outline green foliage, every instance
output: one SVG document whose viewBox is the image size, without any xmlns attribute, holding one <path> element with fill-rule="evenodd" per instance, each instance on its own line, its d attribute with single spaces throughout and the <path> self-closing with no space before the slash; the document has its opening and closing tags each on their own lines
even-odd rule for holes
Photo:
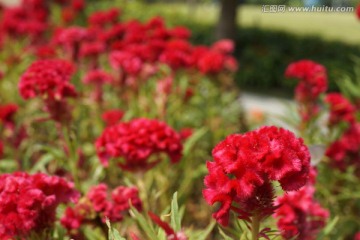
<svg viewBox="0 0 360 240">
<path fill-rule="evenodd" d="M 107 218 L 106 222 L 106 226 L 107 225 L 109 229 L 108 234 L 108 240 L 126 240 L 125 238 L 121 237 L 119 233 L 116 229 L 112 228 L 112 227 L 109 220 Z"/>
</svg>

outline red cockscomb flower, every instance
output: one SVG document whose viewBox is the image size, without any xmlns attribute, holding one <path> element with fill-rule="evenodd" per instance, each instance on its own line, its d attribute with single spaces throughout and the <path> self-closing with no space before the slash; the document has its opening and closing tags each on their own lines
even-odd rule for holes
<svg viewBox="0 0 360 240">
<path fill-rule="evenodd" d="M 275 208 L 272 202 L 274 195 L 270 181 L 279 181 L 282 188 L 286 191 L 291 191 L 299 189 L 306 183 L 308 176 L 310 160 L 310 154 L 302 139 L 296 138 L 294 134 L 287 130 L 281 128 L 271 127 L 263 127 L 255 131 L 249 132 L 245 134 L 234 134 L 229 136 L 215 147 L 212 152 L 214 162 L 207 162 L 209 173 L 205 178 L 205 187 L 203 194 L 206 201 L 211 205 L 218 202 L 222 205 L 219 209 L 213 216 L 219 223 L 226 226 L 228 224 L 230 209 L 238 213 L 240 218 L 248 220 L 254 211 L 260 212 L 262 217 L 268 216 Z"/>
<path fill-rule="evenodd" d="M 70 84 L 70 79 L 75 69 L 73 65 L 69 62 L 62 60 L 56 59 L 54 60 L 39 60 L 33 63 L 26 71 L 22 76 L 20 80 L 19 87 L 20 93 L 23 98 L 26 99 L 37 97 L 44 97 L 53 100 L 53 99 L 60 100 L 67 97 L 74 97 L 77 95 L 74 86 Z"/>
<path fill-rule="evenodd" d="M 115 109 L 113 110 L 109 110 L 103 113 L 101 117 L 102 117 L 103 121 L 105 122 L 107 126 L 111 126 L 116 124 L 121 120 L 124 115 L 124 112 L 120 110 Z"/>
<path fill-rule="evenodd" d="M 182 147 L 180 135 L 164 123 L 156 120 L 152 120 L 143 118 L 139 118 L 126 123 L 122 122 L 116 125 L 106 128 L 100 137 L 97 139 L 96 144 L 97 153 L 102 164 L 106 166 L 111 158 L 118 158 L 122 157 L 123 161 L 119 165 L 121 168 L 129 170 L 146 169 L 150 168 L 159 162 L 159 153 L 165 153 L 169 156 L 172 163 L 176 163 L 180 160 L 182 153 Z M 156 158 L 150 161 L 150 157 L 154 157 Z"/>
<path fill-rule="evenodd" d="M 88 19 L 89 24 L 92 26 L 96 26 L 103 27 L 107 25 L 107 24 L 112 25 L 116 24 L 118 21 L 118 17 L 119 19 L 120 11 L 117 9 L 113 8 L 106 11 L 100 11 L 92 13 Z"/>
<path fill-rule="evenodd" d="M 0 175 L 0 239 L 6 239 L 18 237 L 23 238 L 28 238 L 32 232 L 40 233 L 54 224 L 56 209 L 60 203 L 66 203 L 70 201 L 76 201 L 78 198 L 78 192 L 75 191 L 72 184 L 61 178 L 40 173 L 32 175 L 22 172 Z"/>
<path fill-rule="evenodd" d="M 326 68 L 320 64 L 317 63 L 310 60 L 300 60 L 300 61 L 292 63 L 288 66 L 285 72 L 285 76 L 288 78 L 296 78 L 300 80 L 300 82 L 297 87 L 295 91 L 296 91 L 296 96 L 297 100 L 302 102 L 305 101 L 312 101 L 316 99 L 319 95 L 327 90 L 327 77 Z"/>
<path fill-rule="evenodd" d="M 356 110 L 355 106 L 352 105 L 350 101 L 345 98 L 344 96 L 339 93 L 331 93 L 326 95 L 325 100 L 330 106 L 330 119 L 329 121 L 331 125 L 336 124 L 342 121 L 344 121 L 350 123 L 354 123 L 355 119 L 355 114 Z"/>
<path fill-rule="evenodd" d="M 285 72 L 285 77 L 290 78 L 296 78 L 300 80 L 295 90 L 295 98 L 299 103 L 299 112 L 302 120 L 302 124 L 299 128 L 306 128 L 306 125 L 312 117 L 317 115 L 319 111 L 319 107 L 316 101 L 322 92 L 323 94 L 327 89 L 327 77 L 326 68 L 320 64 L 317 63 L 310 60 L 301 60 L 290 64 L 287 68 Z"/>
<path fill-rule="evenodd" d="M 329 216 L 329 211 L 323 208 L 314 198 L 315 187 L 314 187 L 316 175 L 316 171 L 312 169 L 311 176 L 311 181 L 297 192 L 292 192 L 286 193 L 282 196 L 277 198 L 275 202 L 279 207 L 273 216 L 278 219 L 277 224 L 282 236 L 286 239 L 295 238 L 309 240 L 315 239 L 318 232 L 324 227 Z"/>
<path fill-rule="evenodd" d="M 142 68 L 143 63 L 141 59 L 137 56 L 129 52 L 121 51 L 114 51 L 110 53 L 110 62 L 111 66 L 115 69 L 120 69 L 126 73 L 131 75 L 135 75 L 139 74 Z"/>
<path fill-rule="evenodd" d="M 96 70 L 92 70 L 87 73 L 83 80 L 84 83 L 87 84 L 101 85 L 106 83 L 110 83 L 113 81 L 113 77 L 111 75 L 104 71 L 99 69 L 94 69 Z"/>
<path fill-rule="evenodd" d="M 230 54 L 233 53 L 234 49 L 234 42 L 232 40 L 228 39 L 223 39 L 216 42 L 212 45 L 212 49 L 219 52 L 226 54 Z"/>
<path fill-rule="evenodd" d="M 357 18 L 360 19 L 360 4 L 358 4 L 355 11 L 356 13 Z"/>
<path fill-rule="evenodd" d="M 122 220 L 130 208 L 130 204 L 139 210 L 142 210 L 142 204 L 138 194 L 137 188 L 120 186 L 114 189 L 109 197 L 108 185 L 101 184 L 93 186 L 86 195 L 76 204 L 74 208 L 67 207 L 64 215 L 61 219 L 62 224 L 68 231 L 79 229 L 82 224 L 100 224 L 96 221 L 100 218 L 103 225 L 107 217 L 112 222 L 117 222 Z"/>
<path fill-rule="evenodd" d="M 2 158 L 4 153 L 4 146 L 1 140 L 0 141 L 0 158 Z"/>
<path fill-rule="evenodd" d="M 15 104 L 8 104 L 0 106 L 0 122 L 6 125 L 11 124 L 9 125 L 14 125 L 14 116 L 18 109 L 18 106 Z"/>
<path fill-rule="evenodd" d="M 325 155 L 333 160 L 332 164 L 341 170 L 345 170 L 347 166 L 351 165 L 355 165 L 358 171 L 360 168 L 360 123 L 354 123 L 343 133 L 339 139 L 335 141 L 330 145 L 326 151 Z"/>
</svg>

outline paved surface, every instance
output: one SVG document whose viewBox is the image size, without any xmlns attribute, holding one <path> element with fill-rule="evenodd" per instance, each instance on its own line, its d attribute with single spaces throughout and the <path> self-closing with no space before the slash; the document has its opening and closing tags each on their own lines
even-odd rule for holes
<svg viewBox="0 0 360 240">
<path fill-rule="evenodd" d="M 246 93 L 242 92 L 240 98 L 241 104 L 242 104 L 246 111 L 258 110 L 270 115 L 281 115 L 286 114 L 289 105 L 293 107 L 295 106 L 295 105 L 294 101 L 282 98 L 273 97 L 262 95 L 255 94 L 251 93 Z"/>
<path fill-rule="evenodd" d="M 281 120 L 282 117 L 288 117 L 291 110 L 289 109 L 296 109 L 296 105 L 294 101 L 287 99 L 279 97 L 269 96 L 246 92 L 242 92 L 239 99 L 240 103 L 244 109 L 248 118 L 254 118 L 254 115 L 263 115 L 266 119 L 265 124 L 270 125 L 275 125 L 287 128 L 293 130 L 288 124 Z"/>
</svg>

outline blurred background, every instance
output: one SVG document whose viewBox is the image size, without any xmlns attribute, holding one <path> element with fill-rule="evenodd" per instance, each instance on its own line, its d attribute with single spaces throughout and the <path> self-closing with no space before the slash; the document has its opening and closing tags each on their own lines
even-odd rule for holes
<svg viewBox="0 0 360 240">
<path fill-rule="evenodd" d="M 154 16 L 163 16 L 169 26 L 186 25 L 192 32 L 192 42 L 196 44 L 209 44 L 220 38 L 232 38 L 236 43 L 236 57 L 240 63 L 240 67 L 235 79 L 238 86 L 248 91 L 263 92 L 274 95 L 291 96 L 296 82 L 286 80 L 283 76 L 284 70 L 289 63 L 300 59 L 311 59 L 325 65 L 329 71 L 329 91 L 339 90 L 336 81 L 345 77 L 354 78 L 354 56 L 360 56 L 360 24 L 354 12 L 357 4 L 357 0 L 219 0 L 186 0 L 182 1 L 174 0 L 88 0 L 88 11 L 107 9 L 111 6 L 117 6 L 123 9 L 123 18 L 128 19 L 136 18 L 144 21 Z M 307 12 L 303 11 L 293 12 L 288 11 L 272 13 L 263 12 L 264 5 L 283 5 L 295 7 L 313 6 L 322 7 L 353 7 L 352 10 L 340 12 L 331 11 L 325 12 Z M 21 0 L 0 0 L 6 4 L 15 5 Z"/>
</svg>

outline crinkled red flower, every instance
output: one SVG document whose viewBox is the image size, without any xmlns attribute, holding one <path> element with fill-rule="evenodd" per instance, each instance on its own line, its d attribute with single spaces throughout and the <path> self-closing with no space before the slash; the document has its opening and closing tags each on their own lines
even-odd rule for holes
<svg viewBox="0 0 360 240">
<path fill-rule="evenodd" d="M 40 39 L 42 35 L 48 27 L 47 20 L 49 13 L 44 1 L 25 1 L 17 7 L 7 8 L 4 9 L 2 15 L 1 28 L 3 33 L 15 37 L 24 36 L 28 36 L 35 40 Z"/>
<path fill-rule="evenodd" d="M 55 59 L 53 60 L 39 60 L 33 63 L 26 71 L 21 77 L 19 84 L 19 90 L 22 97 L 26 99 L 37 97 L 44 97 L 51 100 L 53 99 L 58 100 L 68 97 L 75 97 L 77 94 L 74 86 L 70 82 L 71 77 L 74 72 L 75 68 L 73 64 L 64 60 Z"/>
<path fill-rule="evenodd" d="M 290 64 L 287 68 L 284 75 L 288 78 L 296 78 L 300 80 L 300 81 L 295 91 L 297 100 L 302 102 L 305 101 L 312 101 L 317 99 L 319 95 L 327 90 L 327 77 L 326 68 L 322 65 L 310 60 L 301 60 Z"/>
<path fill-rule="evenodd" d="M 234 73 L 237 69 L 237 61 L 230 55 L 234 49 L 234 43 L 230 40 L 225 39 L 214 43 L 210 49 L 204 48 L 205 47 L 195 48 L 193 55 L 193 61 L 195 61 L 199 70 L 205 74 L 217 74 L 225 70 L 227 70 Z"/>
<path fill-rule="evenodd" d="M 221 205 L 219 209 L 213 216 L 217 221 L 223 225 L 228 225 L 230 209 L 239 214 L 240 218 L 248 220 L 254 211 L 260 211 L 263 216 L 271 214 L 274 209 L 272 201 L 273 196 L 273 190 L 270 181 L 278 181 L 285 191 L 291 191 L 299 189 L 306 183 L 308 176 L 310 161 L 310 155 L 308 149 L 304 144 L 302 139 L 297 137 L 290 131 L 272 126 L 273 127 L 263 127 L 257 130 L 249 132 L 245 134 L 234 134 L 229 136 L 215 147 L 212 152 L 214 162 L 208 162 L 207 166 L 209 173 L 205 178 L 205 188 L 203 192 L 204 197 L 207 202 L 212 205 L 218 201 Z"/>
<path fill-rule="evenodd" d="M 356 13 L 357 18 L 360 19 L 360 4 L 358 4 L 355 11 Z"/>
<path fill-rule="evenodd" d="M 16 172 L 18 173 L 0 175 L 0 239 L 6 239 L 18 237 L 23 238 L 29 238 L 32 232 L 40 233 L 53 225 L 55 221 L 56 209 L 59 204 L 71 201 L 77 201 L 79 194 L 74 189 L 73 184 L 68 182 L 60 177 L 50 176 L 40 173 L 33 175 L 23 172 Z"/>
<path fill-rule="evenodd" d="M 129 52 L 121 51 L 114 51 L 110 53 L 110 62 L 111 66 L 115 69 L 120 69 L 126 73 L 131 75 L 135 75 L 139 74 L 142 68 L 143 63 L 141 59 L 133 54 Z"/>
<path fill-rule="evenodd" d="M 4 124 L 14 124 L 14 116 L 18 109 L 18 106 L 15 104 L 11 104 L 13 103 L 9 104 L 8 104 L 0 106 L 0 122 L 2 122 Z"/>
<path fill-rule="evenodd" d="M 111 192 L 111 196 L 109 196 L 108 186 L 104 184 L 99 184 L 91 188 L 84 198 L 83 198 L 76 204 L 74 208 L 68 207 L 65 212 L 64 216 L 61 219 L 61 223 L 67 230 L 78 229 L 85 224 L 99 224 L 97 221 L 99 218 L 103 224 L 107 218 L 112 222 L 117 222 L 122 221 L 130 208 L 130 204 L 139 210 L 142 210 L 142 204 L 138 194 L 138 189 L 134 187 L 128 187 L 120 186 L 116 188 Z"/>
<path fill-rule="evenodd" d="M 1 140 L 0 141 L 0 158 L 2 158 L 4 153 L 4 146 Z"/>
<path fill-rule="evenodd" d="M 342 134 L 340 138 L 332 143 L 327 149 L 325 155 L 331 159 L 333 165 L 341 170 L 345 170 L 348 165 L 354 165 L 359 171 L 360 167 L 360 123 L 354 123 Z"/>
<path fill-rule="evenodd" d="M 160 61 L 169 65 L 172 69 L 177 70 L 177 69 L 189 67 L 191 54 L 192 47 L 189 42 L 179 39 L 173 39 L 175 40 L 168 41 L 165 46 L 164 50 L 159 57 Z"/>
<path fill-rule="evenodd" d="M 99 69 L 96 69 L 89 71 L 85 76 L 83 80 L 84 83 L 87 84 L 101 85 L 106 83 L 110 83 L 113 81 L 113 77 L 111 75 L 104 71 Z"/>
<path fill-rule="evenodd" d="M 223 39 L 216 42 L 212 45 L 212 49 L 219 52 L 226 54 L 232 54 L 234 50 L 234 42 L 232 40 L 228 39 Z"/>
<path fill-rule="evenodd" d="M 93 58 L 97 57 L 106 50 L 106 46 L 103 42 L 99 41 L 93 41 L 91 42 L 84 42 L 81 46 L 79 55 L 81 56 L 79 57 L 88 58 L 93 57 Z"/>
<path fill-rule="evenodd" d="M 102 164 L 106 166 L 111 158 L 123 158 L 119 165 L 122 168 L 128 170 L 147 169 L 152 167 L 160 161 L 160 154 L 165 153 L 169 156 L 172 163 L 175 163 L 179 161 L 182 155 L 182 147 L 180 135 L 175 131 L 164 123 L 157 120 L 153 120 L 144 118 L 140 118 L 127 122 L 122 122 L 113 126 L 107 127 L 99 138 L 97 139 L 96 144 L 97 153 Z"/>
<path fill-rule="evenodd" d="M 360 240 L 360 232 L 356 233 L 353 239 L 354 240 Z M 358 15 L 360 16 L 360 14 Z M 359 11 L 360 11 L 360 10 L 359 9 Z M 360 18 L 360 17 L 359 17 L 359 18 Z"/>
<path fill-rule="evenodd" d="M 296 236 L 296 239 L 304 239 L 309 240 L 316 239 L 317 233 L 324 227 L 329 216 L 329 211 L 323 208 L 314 198 L 315 187 L 312 185 L 316 182 L 314 178 L 313 182 L 308 184 L 300 189 L 299 191 L 286 193 L 282 196 L 277 198 L 275 202 L 279 207 L 273 216 L 278 219 L 277 224 L 282 236 L 286 239 L 292 239 Z M 315 176 L 311 177 L 315 178 Z"/>
<path fill-rule="evenodd" d="M 341 94 L 339 93 L 330 93 L 326 95 L 325 100 L 330 106 L 330 119 L 329 121 L 331 125 L 336 124 L 342 121 L 344 121 L 350 123 L 354 123 L 356 110 L 355 106 Z"/>
<path fill-rule="evenodd" d="M 115 109 L 113 110 L 109 110 L 103 113 L 101 117 L 102 117 L 103 121 L 105 122 L 107 126 L 111 126 L 116 124 L 121 120 L 124 115 L 124 112 L 120 110 Z"/>
<path fill-rule="evenodd" d="M 88 19 L 89 24 L 92 26 L 96 26 L 103 27 L 107 25 L 108 24 L 112 25 L 117 23 L 120 13 L 119 9 L 113 8 L 106 11 L 101 11 L 95 12 L 90 15 Z"/>
</svg>

